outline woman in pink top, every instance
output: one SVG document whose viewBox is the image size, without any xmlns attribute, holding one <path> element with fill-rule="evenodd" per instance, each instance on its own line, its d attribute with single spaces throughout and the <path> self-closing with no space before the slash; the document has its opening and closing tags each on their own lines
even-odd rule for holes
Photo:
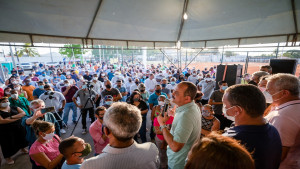
<svg viewBox="0 0 300 169">
<path fill-rule="evenodd" d="M 104 149 L 109 142 L 108 138 L 106 136 L 102 131 L 103 118 L 106 110 L 107 109 L 103 106 L 101 106 L 97 108 L 95 112 L 95 117 L 96 115 L 97 120 L 92 123 L 89 129 L 90 135 L 92 136 L 94 143 L 95 151 L 95 155 L 101 154 L 103 149 Z"/>
<path fill-rule="evenodd" d="M 160 168 L 167 168 L 167 163 L 168 161 L 166 152 L 167 148 L 167 143 L 164 139 L 163 134 L 159 127 L 160 127 L 159 123 L 156 116 L 155 116 L 153 124 L 155 131 L 156 134 L 155 141 L 159 151 L 160 163 Z M 168 126 L 168 130 L 172 129 L 171 128 L 172 123 L 174 118 L 173 116 L 168 116 L 170 117 L 166 124 Z"/>
<path fill-rule="evenodd" d="M 55 128 L 53 123 L 48 122 L 44 121 L 36 120 L 32 125 L 32 126 L 38 137 L 37 139 L 32 145 L 30 149 L 29 154 L 31 158 L 35 163 L 37 166 L 41 166 L 47 168 L 58 168 L 60 167 L 62 163 L 63 155 L 61 154 L 60 153 L 58 148 L 60 143 L 60 138 L 56 135 L 54 134 Z"/>
</svg>

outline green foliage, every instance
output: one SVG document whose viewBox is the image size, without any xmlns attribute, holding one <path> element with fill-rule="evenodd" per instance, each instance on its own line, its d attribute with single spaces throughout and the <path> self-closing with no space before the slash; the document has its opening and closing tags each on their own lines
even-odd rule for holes
<svg viewBox="0 0 300 169">
<path fill-rule="evenodd" d="M 224 54 L 226 57 L 235 56 L 235 53 L 231 51 L 225 51 Z"/>
<path fill-rule="evenodd" d="M 32 45 L 29 43 L 25 43 L 25 47 L 23 47 L 18 50 L 17 50 L 16 54 L 17 52 L 18 57 L 22 57 L 24 55 L 28 55 L 30 57 L 40 56 L 36 49 L 28 46 Z"/>
<path fill-rule="evenodd" d="M 283 53 L 284 58 L 285 57 L 294 58 L 300 58 L 300 50 L 288 50 L 287 52 Z"/>
<path fill-rule="evenodd" d="M 70 60 L 74 57 L 77 59 L 78 57 L 79 59 L 81 55 L 86 53 L 87 52 L 80 47 L 82 47 L 81 45 L 73 44 L 67 44 L 69 45 L 65 45 L 63 46 L 68 48 L 60 48 L 59 51 L 60 54 L 63 55 Z"/>
</svg>

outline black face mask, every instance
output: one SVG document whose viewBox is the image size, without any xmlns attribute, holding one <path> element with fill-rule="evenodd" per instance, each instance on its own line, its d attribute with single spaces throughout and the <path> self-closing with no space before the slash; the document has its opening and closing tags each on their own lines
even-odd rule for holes
<svg viewBox="0 0 300 169">
<path fill-rule="evenodd" d="M 99 119 L 103 120 L 103 117 L 99 117 Z"/>
<path fill-rule="evenodd" d="M 200 100 L 195 100 L 196 103 L 200 103 L 202 101 Z"/>
<path fill-rule="evenodd" d="M 155 89 L 156 93 L 161 93 L 161 89 L 157 90 L 156 91 Z"/>
<path fill-rule="evenodd" d="M 139 83 L 139 82 L 135 82 L 137 86 Z"/>
<path fill-rule="evenodd" d="M 132 82 L 132 80 L 129 80 L 129 82 Z"/>
<path fill-rule="evenodd" d="M 140 92 L 144 92 L 146 90 L 140 90 Z"/>
<path fill-rule="evenodd" d="M 111 87 L 111 85 L 106 85 L 106 88 L 110 89 Z"/>
</svg>

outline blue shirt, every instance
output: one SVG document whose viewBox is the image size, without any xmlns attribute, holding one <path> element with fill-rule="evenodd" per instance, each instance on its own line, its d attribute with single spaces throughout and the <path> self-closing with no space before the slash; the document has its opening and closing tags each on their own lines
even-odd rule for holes
<svg viewBox="0 0 300 169">
<path fill-rule="evenodd" d="M 33 96 L 37 96 L 39 98 L 40 95 L 46 92 L 45 90 L 41 90 L 40 88 L 37 88 L 33 90 Z"/>
<path fill-rule="evenodd" d="M 80 169 L 81 164 L 68 165 L 66 162 L 66 160 L 63 164 L 61 169 Z"/>
<path fill-rule="evenodd" d="M 110 72 L 109 71 L 108 76 L 109 80 L 112 81 L 110 80 L 114 77 L 114 73 Z"/>
<path fill-rule="evenodd" d="M 237 140 L 241 141 L 241 142 L 246 148 L 250 153 L 253 152 L 252 156 L 255 162 L 256 169 L 277 169 L 279 166 L 281 160 L 281 156 L 282 146 L 280 137 L 278 132 L 276 128 L 268 123 L 260 126 L 252 125 L 244 125 L 232 127 L 226 131 L 223 135 L 226 136 L 232 137 Z"/>
<path fill-rule="evenodd" d="M 150 104 L 154 104 L 152 105 L 154 106 L 158 105 L 158 98 L 160 95 L 162 95 L 166 96 L 167 99 L 168 97 L 167 96 L 166 93 L 161 92 L 161 94 L 159 95 L 158 95 L 155 93 L 151 94 L 148 100 L 149 105 Z"/>
</svg>

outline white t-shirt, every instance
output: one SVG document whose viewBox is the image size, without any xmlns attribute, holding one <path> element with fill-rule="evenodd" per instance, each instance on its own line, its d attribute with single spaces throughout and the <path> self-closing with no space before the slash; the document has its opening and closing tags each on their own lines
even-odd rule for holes
<svg viewBox="0 0 300 169">
<path fill-rule="evenodd" d="M 52 98 L 51 100 L 50 97 L 49 98 L 51 92 L 48 92 L 48 94 L 46 95 L 47 92 L 43 93 L 44 94 L 40 95 L 39 99 L 43 100 L 45 103 L 45 107 L 55 107 L 55 110 L 58 111 L 62 106 L 62 101 L 66 100 L 65 99 L 65 98 L 62 93 L 56 91 L 52 91 L 55 93 L 52 95 L 51 94 Z"/>
<path fill-rule="evenodd" d="M 148 91 L 152 89 L 154 90 L 155 88 L 155 84 L 156 86 L 157 82 L 155 79 L 150 80 L 150 78 L 147 78 L 145 81 L 146 90 Z M 150 93 L 152 93 L 151 91 Z"/>
<path fill-rule="evenodd" d="M 283 104 L 277 107 L 270 112 L 265 118 L 271 124 L 278 130 L 281 139 L 282 145 L 286 147 L 290 147 L 290 149 L 285 159 L 281 163 L 279 169 L 299 169 L 300 167 L 300 112 L 300 100 L 294 100 L 296 101 L 291 101 Z"/>
</svg>

